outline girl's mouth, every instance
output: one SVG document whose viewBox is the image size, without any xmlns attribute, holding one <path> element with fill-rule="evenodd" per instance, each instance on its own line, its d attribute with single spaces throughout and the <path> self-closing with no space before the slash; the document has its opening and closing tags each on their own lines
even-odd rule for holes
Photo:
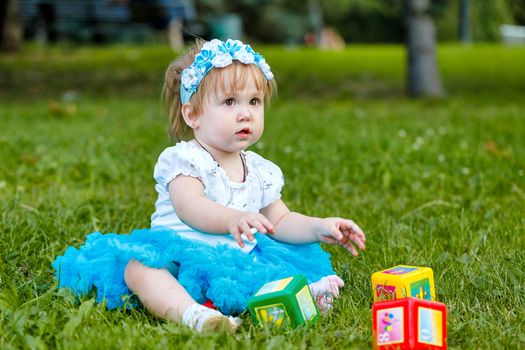
<svg viewBox="0 0 525 350">
<path fill-rule="evenodd" d="M 243 128 L 243 129 L 237 132 L 236 131 L 236 135 L 241 137 L 243 138 L 247 137 L 251 135 L 251 130 L 248 128 Z"/>
</svg>

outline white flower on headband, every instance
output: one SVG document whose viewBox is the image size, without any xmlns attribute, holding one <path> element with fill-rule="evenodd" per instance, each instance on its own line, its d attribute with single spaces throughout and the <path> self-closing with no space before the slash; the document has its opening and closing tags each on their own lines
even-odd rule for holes
<svg viewBox="0 0 525 350">
<path fill-rule="evenodd" d="M 234 58 L 240 61 L 241 63 L 246 64 L 252 64 L 256 61 L 254 55 L 246 50 L 246 47 L 243 46 L 242 48 L 234 53 Z"/>
<path fill-rule="evenodd" d="M 203 44 L 202 49 L 203 50 L 215 51 L 217 47 L 223 44 L 222 40 L 214 39 L 210 41 Z"/>
<path fill-rule="evenodd" d="M 189 90 L 190 89 L 198 84 L 199 79 L 196 71 L 195 68 L 191 67 L 189 68 L 184 70 L 182 75 L 181 82 L 183 87 Z"/>
<path fill-rule="evenodd" d="M 273 73 L 271 71 L 270 67 L 266 62 L 264 58 L 260 59 L 262 60 L 259 60 L 258 64 L 261 69 L 267 80 L 272 80 L 274 77 Z"/>
<path fill-rule="evenodd" d="M 213 58 L 211 62 L 214 67 L 221 68 L 228 66 L 232 63 L 232 57 L 229 53 L 225 52 L 217 52 L 215 57 Z"/>
</svg>

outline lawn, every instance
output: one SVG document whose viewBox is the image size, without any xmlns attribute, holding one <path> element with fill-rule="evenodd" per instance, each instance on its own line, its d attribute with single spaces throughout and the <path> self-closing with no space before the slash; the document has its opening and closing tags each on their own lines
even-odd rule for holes
<svg viewBox="0 0 525 350">
<path fill-rule="evenodd" d="M 169 144 L 158 95 L 162 70 L 174 54 L 161 46 L 85 48 L 60 47 L 49 49 L 28 46 L 17 56 L 0 56 L 0 328 L 0 349 L 180 348 L 201 349 L 225 347 L 237 349 L 371 348 L 371 273 L 399 264 L 428 266 L 434 269 L 437 299 L 448 305 L 448 341 L 450 349 L 516 349 L 525 347 L 525 67 L 525 47 L 447 45 L 439 48 L 440 69 L 448 97 L 443 100 L 409 100 L 403 97 L 404 55 L 400 46 L 358 46 L 335 53 L 296 48 L 260 47 L 279 78 L 280 96 L 267 112 L 265 136 L 253 149 L 281 166 L 287 180 L 282 197 L 291 209 L 316 216 L 338 215 L 353 218 L 367 233 L 367 250 L 355 259 L 338 247 L 324 246 L 331 252 L 335 269 L 347 284 L 330 315 L 312 327 L 287 331 L 257 329 L 244 314 L 245 324 L 236 336 L 199 336 L 184 327 L 149 316 L 143 309 L 108 311 L 87 297 L 79 304 L 67 290 L 57 290 L 50 263 L 70 245 L 80 246 L 86 234 L 93 231 L 126 233 L 135 228 L 148 227 L 156 196 L 151 172 L 159 153 Z"/>
</svg>

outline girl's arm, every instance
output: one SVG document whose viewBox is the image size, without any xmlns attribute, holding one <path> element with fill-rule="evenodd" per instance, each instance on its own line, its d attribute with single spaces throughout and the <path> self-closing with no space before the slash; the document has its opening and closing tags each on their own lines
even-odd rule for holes
<svg viewBox="0 0 525 350">
<path fill-rule="evenodd" d="M 281 199 L 264 208 L 260 211 L 266 218 L 275 225 L 275 234 L 272 236 L 277 240 L 288 243 L 297 244 L 311 243 L 321 241 L 330 244 L 339 244 L 343 246 L 355 256 L 358 254 L 354 244 L 361 250 L 365 249 L 366 238 L 362 230 L 352 220 L 334 217 L 335 218 L 323 218 L 311 217 L 298 213 L 289 210 Z"/>
<path fill-rule="evenodd" d="M 222 234 L 231 233 L 242 248 L 244 245 L 241 236 L 243 232 L 251 242 L 254 238 L 250 228 L 254 227 L 259 232 L 264 234 L 268 232 L 273 233 L 273 226 L 269 220 L 259 213 L 249 212 L 243 212 L 223 206 L 205 197 L 203 184 L 197 179 L 189 176 L 179 175 L 168 185 L 170 200 L 178 217 L 185 223 L 194 228 L 207 233 Z"/>
</svg>

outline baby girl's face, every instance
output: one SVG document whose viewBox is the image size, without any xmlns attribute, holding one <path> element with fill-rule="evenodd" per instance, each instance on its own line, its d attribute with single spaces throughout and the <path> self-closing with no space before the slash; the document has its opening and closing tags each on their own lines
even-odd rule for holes
<svg viewBox="0 0 525 350">
<path fill-rule="evenodd" d="M 246 84 L 242 88 L 237 91 L 231 91 L 229 82 L 232 82 L 231 71 L 225 70 L 224 74 L 224 79 L 226 83 L 226 89 L 210 95 L 206 102 L 202 112 L 197 119 L 198 127 L 194 129 L 194 134 L 196 138 L 203 142 L 209 147 L 221 152 L 238 152 L 245 149 L 260 139 L 264 129 L 264 92 L 257 89 L 254 77 L 250 75 L 247 79 Z"/>
</svg>

